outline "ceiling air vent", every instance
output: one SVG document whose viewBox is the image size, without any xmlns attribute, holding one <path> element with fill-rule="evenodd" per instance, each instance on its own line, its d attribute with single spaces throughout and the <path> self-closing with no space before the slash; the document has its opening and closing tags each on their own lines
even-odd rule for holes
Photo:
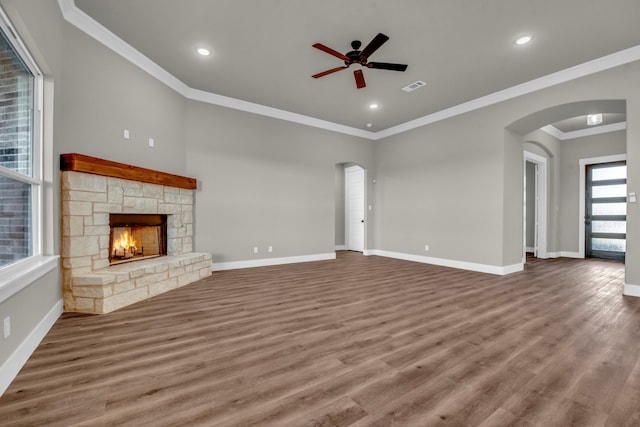
<svg viewBox="0 0 640 427">
<path fill-rule="evenodd" d="M 422 81 L 417 81 L 416 82 L 409 84 L 401 89 L 407 92 L 410 92 L 423 86 L 427 84 L 426 83 Z"/>
</svg>

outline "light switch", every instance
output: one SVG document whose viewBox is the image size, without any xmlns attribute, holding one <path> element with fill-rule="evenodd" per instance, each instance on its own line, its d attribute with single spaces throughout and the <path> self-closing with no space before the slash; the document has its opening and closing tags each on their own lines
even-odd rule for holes
<svg viewBox="0 0 640 427">
<path fill-rule="evenodd" d="M 634 192 L 630 192 L 628 196 L 628 199 L 629 203 L 636 203 L 637 201 L 636 193 Z"/>
</svg>

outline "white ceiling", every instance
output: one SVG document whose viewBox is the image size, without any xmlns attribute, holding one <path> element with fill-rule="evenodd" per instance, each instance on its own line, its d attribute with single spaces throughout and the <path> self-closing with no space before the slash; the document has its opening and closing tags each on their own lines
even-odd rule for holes
<svg viewBox="0 0 640 427">
<path fill-rule="evenodd" d="M 362 130 L 381 133 L 416 119 L 421 120 L 443 111 L 495 93 L 516 95 L 526 87 L 539 88 L 551 81 L 550 74 L 559 73 L 564 80 L 588 73 L 591 68 L 580 65 L 611 54 L 610 60 L 600 61 L 605 67 L 640 58 L 640 0 L 443 0 L 359 1 L 256 0 L 75 0 L 75 6 L 94 19 L 83 29 L 91 33 L 102 25 L 190 88 Z M 370 57 L 370 61 L 407 63 L 407 72 L 364 69 L 367 88 L 356 90 L 352 68 L 318 79 L 310 78 L 313 74 L 342 65 L 339 59 L 313 48 L 312 44 L 319 42 L 343 53 L 349 51 L 351 40 L 361 40 L 364 46 L 380 31 L 391 39 Z M 514 39 L 523 33 L 533 33 L 534 41 L 526 46 L 515 46 Z M 408 94 L 400 89 L 418 79 L 427 85 Z M 194 52 L 197 46 L 207 46 L 213 53 L 209 58 L 198 57 Z M 58 0 L 77 12 L 71 0 Z M 373 112 L 367 107 L 372 101 L 381 105 Z M 576 130 L 575 124 L 559 124 L 567 129 Z"/>
</svg>

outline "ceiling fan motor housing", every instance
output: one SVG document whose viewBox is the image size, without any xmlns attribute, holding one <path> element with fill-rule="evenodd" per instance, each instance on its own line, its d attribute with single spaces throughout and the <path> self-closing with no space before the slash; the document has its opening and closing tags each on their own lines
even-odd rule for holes
<svg viewBox="0 0 640 427">
<path fill-rule="evenodd" d="M 361 57 L 361 51 L 357 50 L 356 50 L 346 53 L 346 55 L 349 60 L 347 62 L 345 59 L 345 65 L 349 66 L 349 65 L 358 63 L 362 64 L 366 64 L 366 58 Z"/>
</svg>

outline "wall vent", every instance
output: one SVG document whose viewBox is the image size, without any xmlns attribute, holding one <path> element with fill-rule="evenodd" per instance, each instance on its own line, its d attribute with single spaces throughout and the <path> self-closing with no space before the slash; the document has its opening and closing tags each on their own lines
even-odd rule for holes
<svg viewBox="0 0 640 427">
<path fill-rule="evenodd" d="M 427 84 L 426 83 L 422 81 L 419 80 L 404 87 L 401 89 L 407 92 L 410 92 L 423 86 Z"/>
</svg>

